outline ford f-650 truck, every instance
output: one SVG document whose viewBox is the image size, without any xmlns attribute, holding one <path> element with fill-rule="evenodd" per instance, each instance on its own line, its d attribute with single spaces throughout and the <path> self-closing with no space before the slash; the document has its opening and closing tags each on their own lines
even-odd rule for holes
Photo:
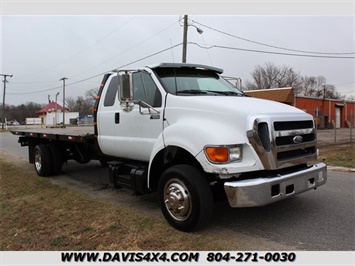
<svg viewBox="0 0 355 266">
<path fill-rule="evenodd" d="M 308 164 L 317 158 L 316 133 L 312 116 L 294 107 L 271 101 L 247 97 L 221 76 L 223 69 L 202 65 L 188 64 L 164 63 L 137 69 L 118 70 L 105 74 L 93 109 L 94 119 L 94 127 L 32 129 L 13 131 L 17 135 L 22 146 L 28 146 L 29 162 L 33 163 L 39 176 L 47 176 L 60 173 L 64 162 L 73 159 L 80 163 L 86 163 L 93 159 L 109 165 L 109 177 L 114 186 L 132 188 L 138 195 L 157 191 L 164 217 L 175 228 L 184 231 L 191 231 L 203 227 L 212 215 L 214 196 L 223 193 L 226 197 L 231 207 L 253 207 L 266 205 L 318 187 L 327 182 L 326 163 Z"/>
</svg>

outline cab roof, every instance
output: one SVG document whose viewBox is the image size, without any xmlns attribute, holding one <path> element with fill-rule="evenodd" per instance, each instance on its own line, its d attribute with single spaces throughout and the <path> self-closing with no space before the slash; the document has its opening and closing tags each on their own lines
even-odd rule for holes
<svg viewBox="0 0 355 266">
<path fill-rule="evenodd" d="M 196 69 L 207 70 L 215 72 L 219 74 L 221 74 L 223 73 L 223 69 L 218 68 L 210 66 L 199 64 L 181 63 L 159 63 L 161 64 L 149 65 L 147 67 L 152 69 L 161 68 L 191 68 Z"/>
</svg>

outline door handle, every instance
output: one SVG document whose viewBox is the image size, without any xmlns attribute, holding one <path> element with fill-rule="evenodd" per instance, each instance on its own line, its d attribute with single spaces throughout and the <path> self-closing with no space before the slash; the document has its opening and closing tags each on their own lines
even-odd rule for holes
<svg viewBox="0 0 355 266">
<path fill-rule="evenodd" d="M 115 113 L 115 124 L 119 124 L 120 122 L 120 113 Z"/>
</svg>

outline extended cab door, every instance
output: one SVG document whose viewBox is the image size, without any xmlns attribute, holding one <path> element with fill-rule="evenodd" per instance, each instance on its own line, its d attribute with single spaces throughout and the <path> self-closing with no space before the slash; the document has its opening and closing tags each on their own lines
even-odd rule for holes
<svg viewBox="0 0 355 266">
<path fill-rule="evenodd" d="M 155 141 L 162 132 L 163 128 L 163 111 L 162 113 L 163 100 L 162 93 L 157 86 L 149 73 L 145 71 L 133 72 L 134 101 L 135 103 L 132 111 L 128 112 L 122 110 L 117 92 L 118 84 L 118 79 L 117 75 L 112 75 L 106 85 L 103 92 L 104 99 L 102 99 L 98 115 L 99 140 L 100 148 L 105 154 L 121 158 L 125 158 L 144 161 L 148 161 Z M 146 107 L 141 107 L 141 114 L 138 100 L 143 101 L 153 107 L 157 111 L 150 110 Z"/>
</svg>

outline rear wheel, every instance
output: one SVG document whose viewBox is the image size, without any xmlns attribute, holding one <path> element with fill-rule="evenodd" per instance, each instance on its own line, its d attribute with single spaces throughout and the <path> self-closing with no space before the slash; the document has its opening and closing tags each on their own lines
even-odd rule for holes
<svg viewBox="0 0 355 266">
<path fill-rule="evenodd" d="M 199 229 L 207 224 L 213 212 L 213 198 L 211 190 L 207 181 L 203 173 L 195 167 L 188 165 L 176 165 L 166 170 L 163 174 L 160 180 L 158 189 L 162 212 L 167 221 L 176 229 L 187 232 Z"/>
<path fill-rule="evenodd" d="M 64 162 L 64 153 L 59 145 L 52 143 L 54 144 L 49 144 L 48 147 L 52 157 L 52 174 L 56 175 L 61 173 L 63 164 Z"/>
<path fill-rule="evenodd" d="M 50 151 L 47 145 L 45 144 L 40 144 L 34 147 L 34 163 L 35 169 L 38 175 L 41 176 L 48 176 L 52 174 L 52 156 Z"/>
</svg>

